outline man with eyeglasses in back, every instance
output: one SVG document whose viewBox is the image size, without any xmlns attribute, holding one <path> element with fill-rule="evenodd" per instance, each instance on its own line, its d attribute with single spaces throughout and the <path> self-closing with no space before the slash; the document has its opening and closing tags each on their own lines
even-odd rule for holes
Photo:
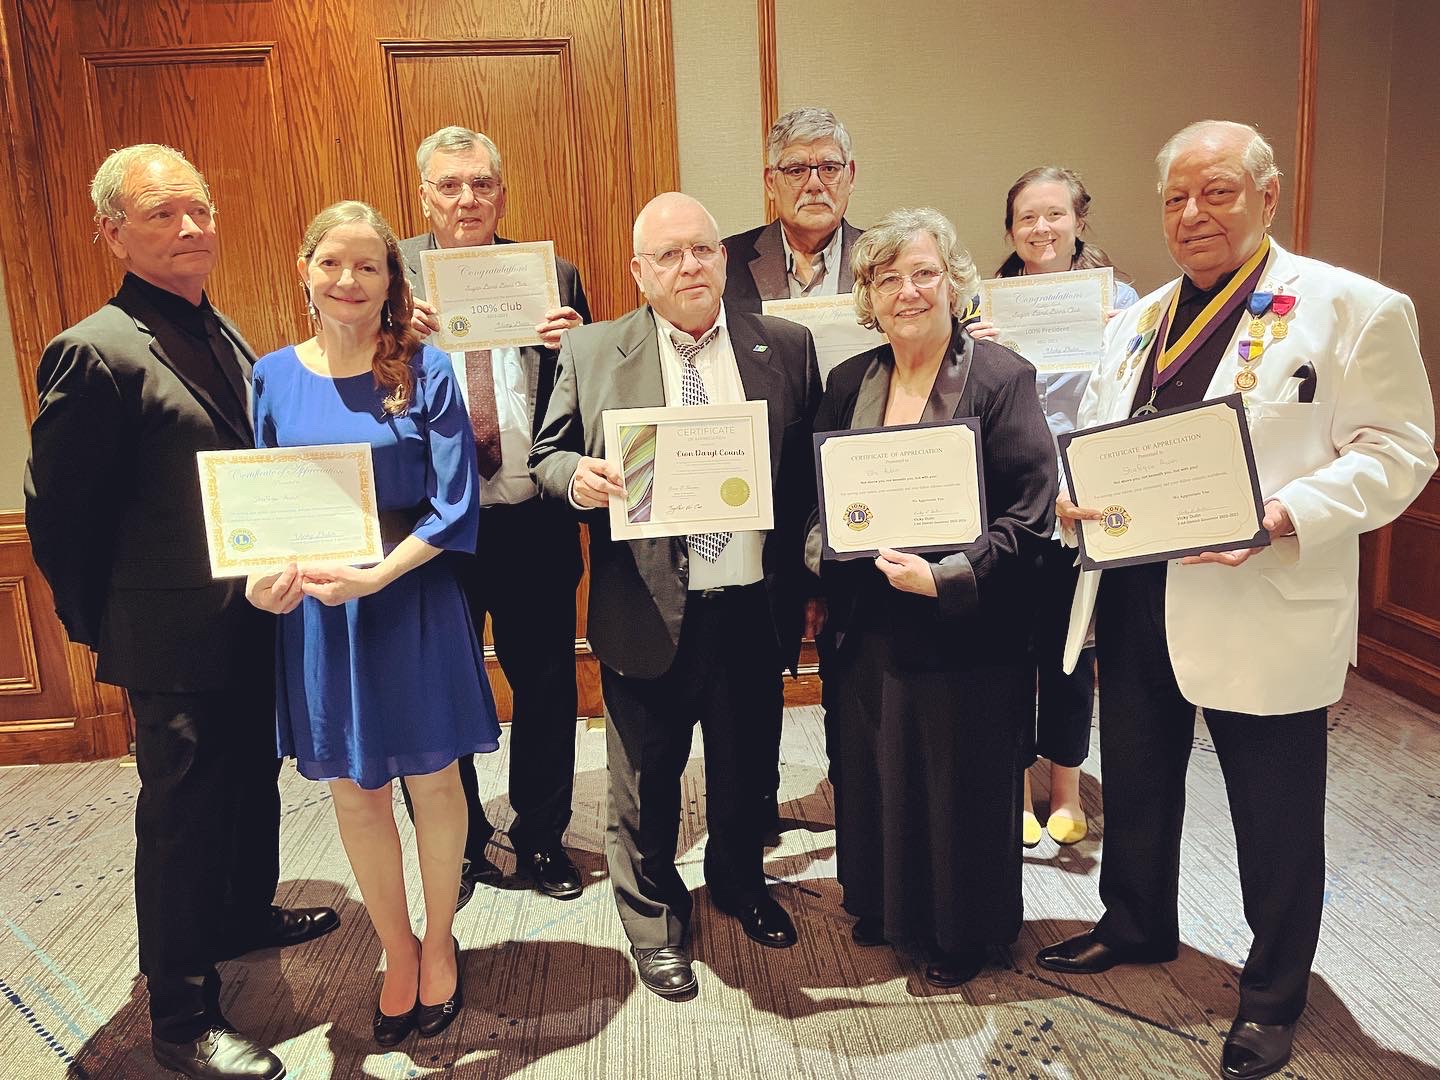
<svg viewBox="0 0 1440 1080">
<path fill-rule="evenodd" d="M 725 238 L 731 268 L 724 299 L 734 308 L 759 312 L 763 301 L 808 296 L 830 296 L 849 292 L 853 286 L 849 252 L 863 231 L 844 220 L 856 174 L 849 132 L 830 110 L 816 107 L 801 107 L 781 116 L 769 131 L 766 142 L 767 166 L 764 172 L 765 189 L 779 216 L 773 223 Z"/>
<path fill-rule="evenodd" d="M 688 996 L 697 986 L 686 944 L 693 900 L 675 865 L 681 809 L 681 784 L 697 720 L 703 733 L 708 831 L 703 873 L 713 903 L 762 946 L 788 947 L 796 943 L 795 925 L 765 887 L 757 792 L 769 780 L 762 751 L 783 710 L 782 672 L 797 656 L 811 577 L 802 563 L 806 525 L 815 497 L 811 425 L 821 395 L 816 354 L 809 330 L 786 320 L 734 310 L 722 302 L 727 262 L 714 219 L 697 200 L 673 191 L 651 199 L 635 221 L 630 270 L 647 303 L 619 319 L 573 330 L 562 340 L 555 391 L 531 456 L 532 473 L 545 499 L 583 512 L 591 529 L 588 635 L 599 661 L 607 716 L 608 791 L 607 866 L 641 982 L 667 999 Z M 621 471 L 606 461 L 603 414 L 610 409 L 735 403 L 763 399 L 767 407 L 775 522 L 772 530 L 611 541 L 607 509 L 610 496 L 625 496 Z"/>
<path fill-rule="evenodd" d="M 577 522 L 565 509 L 542 503 L 528 473 L 528 454 L 554 385 L 556 358 L 562 332 L 589 321 L 590 313 L 576 265 L 556 257 L 561 306 L 537 326 L 543 345 L 453 353 L 451 357 L 477 438 L 482 521 L 475 556 L 453 556 L 477 632 L 489 613 L 496 654 L 513 694 L 509 766 L 509 798 L 515 815 L 509 834 L 518 873 L 545 895 L 568 901 L 582 894 L 582 877 L 561 841 L 571 817 L 577 709 L 574 663 L 576 590 L 582 571 Z M 414 327 L 425 336 L 439 329 L 436 308 L 427 301 L 420 266 L 422 250 L 513 243 L 495 234 L 508 202 L 500 152 L 487 135 L 450 125 L 431 134 L 418 146 L 419 196 L 431 231 L 400 242 L 415 299 Z M 503 873 L 485 853 L 495 830 L 480 799 L 473 755 L 460 758 L 460 773 L 467 802 L 469 827 L 458 906 L 469 901 L 476 883 L 499 884 Z M 543 575 L 515 573 L 516 553 L 539 560 Z"/>
</svg>

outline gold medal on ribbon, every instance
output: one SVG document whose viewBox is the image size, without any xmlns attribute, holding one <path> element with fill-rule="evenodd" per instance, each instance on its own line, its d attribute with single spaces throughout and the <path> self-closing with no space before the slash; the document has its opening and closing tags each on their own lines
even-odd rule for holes
<svg viewBox="0 0 1440 1080">
<path fill-rule="evenodd" d="M 1237 391 L 1244 393 L 1254 389 L 1258 383 L 1258 378 L 1252 370 L 1245 368 L 1236 373 L 1235 380 L 1235 387 Z"/>
<path fill-rule="evenodd" d="M 1288 323 L 1284 320 L 1276 320 L 1272 326 L 1271 330 L 1273 340 L 1282 340 L 1286 338 L 1288 334 Z"/>
<path fill-rule="evenodd" d="M 1252 317 L 1249 324 L 1249 336 L 1253 338 L 1260 338 L 1264 336 L 1265 330 L 1265 324 L 1263 318 L 1259 317 Z"/>
<path fill-rule="evenodd" d="M 1140 318 L 1138 325 L 1138 331 L 1142 334 L 1146 333 L 1157 326 L 1159 315 L 1159 303 L 1154 303 L 1144 310 Z"/>
</svg>

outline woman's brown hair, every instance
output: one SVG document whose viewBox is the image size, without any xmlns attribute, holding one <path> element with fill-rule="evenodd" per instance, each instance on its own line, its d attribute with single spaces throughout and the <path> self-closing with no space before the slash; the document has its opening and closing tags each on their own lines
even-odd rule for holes
<svg viewBox="0 0 1440 1080">
<path fill-rule="evenodd" d="M 1082 240 L 1080 234 L 1085 228 L 1091 198 L 1079 174 L 1070 169 L 1056 166 L 1043 166 L 1028 171 L 1015 182 L 1007 193 L 1005 217 L 1005 234 L 1008 240 L 1012 232 L 1015 201 L 1027 187 L 1036 183 L 1063 183 L 1070 192 L 1073 212 L 1076 220 L 1076 241 L 1070 269 L 1075 270 L 1103 267 L 1114 265 L 1109 256 L 1096 245 Z M 1024 264 L 1018 252 L 1012 252 L 996 271 L 998 277 L 1018 276 L 1022 273 Z M 1117 277 L 1126 281 L 1125 275 L 1116 270 Z"/>
<path fill-rule="evenodd" d="M 387 300 L 383 307 L 372 366 L 376 387 L 387 393 L 382 405 L 390 415 L 402 415 L 408 410 L 413 397 L 414 381 L 411 358 L 421 343 L 421 337 L 412 327 L 413 301 L 396 235 L 380 214 L 366 203 L 351 200 L 334 203 L 317 214 L 306 229 L 298 256 L 308 264 L 315 251 L 328 232 L 341 225 L 363 223 L 370 225 L 384 243 L 389 277 Z"/>
</svg>

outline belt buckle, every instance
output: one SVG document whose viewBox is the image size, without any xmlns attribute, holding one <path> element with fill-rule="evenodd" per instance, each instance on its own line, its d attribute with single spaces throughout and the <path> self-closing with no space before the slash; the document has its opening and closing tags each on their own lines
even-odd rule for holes
<svg viewBox="0 0 1440 1080">
<path fill-rule="evenodd" d="M 707 588 L 700 591 L 701 597 L 705 599 L 715 599 L 721 597 L 728 591 L 730 587 L 726 586 L 715 587 Z"/>
</svg>

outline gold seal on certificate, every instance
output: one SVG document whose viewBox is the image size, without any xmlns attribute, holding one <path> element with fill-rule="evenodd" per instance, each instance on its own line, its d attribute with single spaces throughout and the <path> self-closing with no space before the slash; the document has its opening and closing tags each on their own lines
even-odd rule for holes
<svg viewBox="0 0 1440 1080">
<path fill-rule="evenodd" d="M 274 573 L 293 562 L 309 565 L 374 565 L 384 557 L 376 504 L 370 444 L 360 443 L 269 449 L 198 452 L 197 458 L 212 575 L 217 578 Z"/>
<path fill-rule="evenodd" d="M 1030 361 L 1040 373 L 1094 368 L 1104 356 L 1104 332 L 1114 293 L 1113 267 L 1091 269 L 985 280 L 980 283 L 980 318 L 1000 329 L 1004 344 Z M 1149 331 L 1152 314 L 1149 308 L 1142 316 L 1140 333 Z"/>
<path fill-rule="evenodd" d="M 561 307 L 553 244 L 550 240 L 528 243 L 499 243 L 475 247 L 426 250 L 421 252 L 421 273 L 430 302 L 438 308 L 440 326 L 431 343 L 447 352 L 533 345 L 541 343 L 534 327 L 545 321 L 545 312 Z"/>
<path fill-rule="evenodd" d="M 607 461 L 618 468 L 624 477 L 626 497 L 611 496 L 609 512 L 612 539 L 623 540 L 702 533 L 768 530 L 774 527 L 768 415 L 765 401 L 748 401 L 744 403 L 606 410 L 603 415 Z"/>
<path fill-rule="evenodd" d="M 856 319 L 853 294 L 848 291 L 840 295 L 771 300 L 762 302 L 762 314 L 780 317 L 807 327 L 811 332 L 816 348 L 819 371 L 823 386 L 831 370 L 844 360 L 884 344 L 887 339 L 882 332 L 862 327 Z"/>
<path fill-rule="evenodd" d="M 969 419 L 815 434 L 816 462 L 821 511 L 822 558 L 841 560 L 876 555 L 881 547 L 917 552 L 952 551 L 976 540 L 986 529 L 978 419 Z"/>
<path fill-rule="evenodd" d="M 1263 510 L 1252 447 L 1239 394 L 1059 436 L 1066 479 L 1076 505 L 1100 509 L 1101 520 L 1080 522 L 1081 565 L 1087 570 L 1165 561 L 1208 551 L 1223 551 L 1269 545 L 1270 539 L 1261 525 Z"/>
</svg>

